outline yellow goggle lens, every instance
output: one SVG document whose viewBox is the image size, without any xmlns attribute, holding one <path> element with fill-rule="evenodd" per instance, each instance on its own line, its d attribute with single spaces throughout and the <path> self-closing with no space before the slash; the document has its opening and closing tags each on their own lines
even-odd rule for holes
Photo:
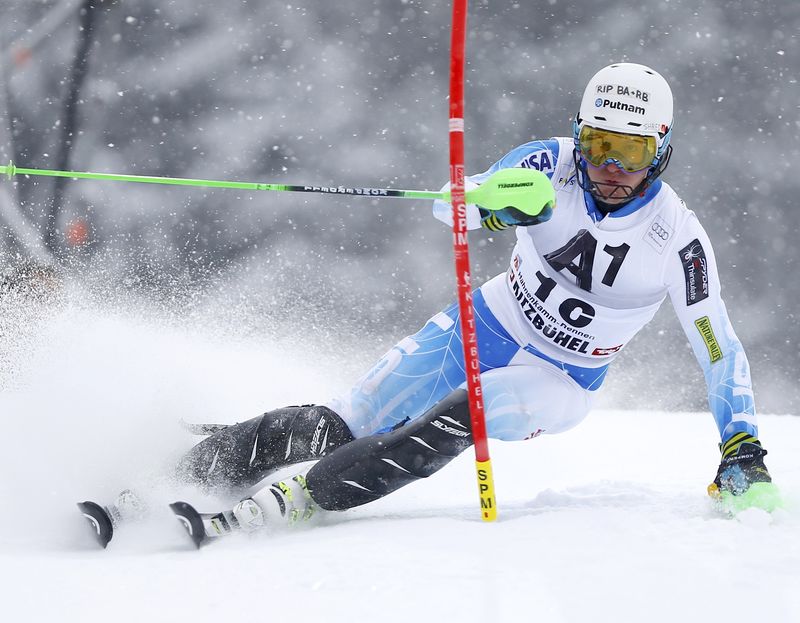
<svg viewBox="0 0 800 623">
<path fill-rule="evenodd" d="M 580 151 L 585 160 L 594 166 L 599 167 L 610 161 L 618 162 L 625 171 L 632 172 L 640 171 L 652 165 L 657 153 L 657 142 L 655 137 L 620 133 L 584 126 L 581 130 L 579 136 Z"/>
</svg>

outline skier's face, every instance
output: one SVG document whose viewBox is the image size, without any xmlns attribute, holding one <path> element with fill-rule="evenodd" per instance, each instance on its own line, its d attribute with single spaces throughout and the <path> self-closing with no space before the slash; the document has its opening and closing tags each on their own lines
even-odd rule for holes
<svg viewBox="0 0 800 623">
<path fill-rule="evenodd" d="M 596 167 L 587 163 L 587 173 L 591 181 L 599 185 L 603 193 L 609 195 L 602 200 L 609 204 L 616 204 L 624 201 L 628 199 L 630 190 L 634 189 L 644 180 L 648 173 L 647 169 L 631 173 L 626 171 L 611 161 L 610 163 Z M 614 191 L 614 186 L 620 187 L 618 191 Z"/>
</svg>

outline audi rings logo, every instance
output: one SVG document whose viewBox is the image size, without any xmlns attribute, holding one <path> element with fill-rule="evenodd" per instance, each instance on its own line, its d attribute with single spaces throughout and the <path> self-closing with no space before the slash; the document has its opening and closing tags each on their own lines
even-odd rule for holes
<svg viewBox="0 0 800 623">
<path fill-rule="evenodd" d="M 651 231 L 659 238 L 664 241 L 668 239 L 670 234 L 662 225 L 657 222 L 653 222 L 651 226 Z"/>
<path fill-rule="evenodd" d="M 673 229 L 661 216 L 657 216 L 650 224 L 647 228 L 644 235 L 645 240 L 658 254 L 662 254 L 666 247 L 669 240 L 674 233 Z"/>
</svg>

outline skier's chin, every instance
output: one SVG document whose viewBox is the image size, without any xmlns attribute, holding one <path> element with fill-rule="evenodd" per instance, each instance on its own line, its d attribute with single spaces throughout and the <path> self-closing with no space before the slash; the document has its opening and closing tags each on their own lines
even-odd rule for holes
<svg viewBox="0 0 800 623">
<path fill-rule="evenodd" d="M 633 188 L 627 184 L 618 182 L 600 181 L 594 181 L 593 184 L 592 194 L 598 199 L 609 205 L 615 205 L 629 201 L 632 195 Z"/>
<path fill-rule="evenodd" d="M 589 178 L 593 185 L 592 194 L 597 198 L 610 205 L 615 205 L 627 202 L 631 199 L 634 191 L 646 176 L 646 172 L 638 172 L 630 174 L 614 173 L 604 170 L 593 170 L 589 169 L 588 174 Z"/>
</svg>

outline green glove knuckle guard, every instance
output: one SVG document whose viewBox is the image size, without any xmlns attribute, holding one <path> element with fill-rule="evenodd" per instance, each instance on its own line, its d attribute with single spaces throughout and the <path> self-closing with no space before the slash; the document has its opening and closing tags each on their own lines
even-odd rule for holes
<svg viewBox="0 0 800 623">
<path fill-rule="evenodd" d="M 734 495 L 740 495 L 747 491 L 753 483 L 766 482 L 773 482 L 763 459 L 767 452 L 757 438 L 747 433 L 738 433 L 720 445 L 722 457 L 714 483 L 720 491 L 726 491 Z"/>
</svg>

